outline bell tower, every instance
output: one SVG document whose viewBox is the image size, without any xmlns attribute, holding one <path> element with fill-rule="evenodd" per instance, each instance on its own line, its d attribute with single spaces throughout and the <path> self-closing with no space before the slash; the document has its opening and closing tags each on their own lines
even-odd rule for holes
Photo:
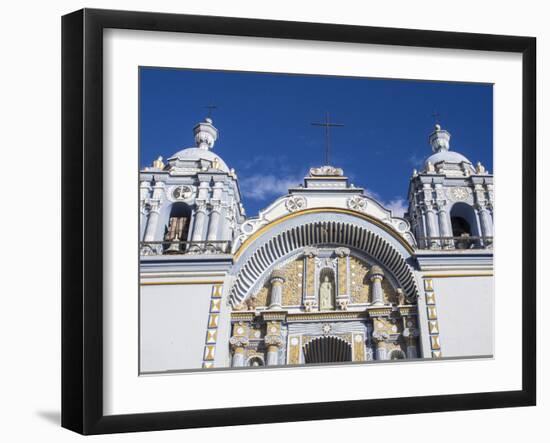
<svg viewBox="0 0 550 443">
<path fill-rule="evenodd" d="M 455 151 L 450 150 L 451 134 L 436 123 L 434 130 L 429 136 L 429 143 L 433 152 L 425 161 L 421 171 L 414 170 L 410 181 L 408 197 L 409 203 L 408 213 L 418 246 L 423 249 L 476 249 L 492 247 L 493 237 L 493 177 L 479 161 L 475 167 L 466 157 Z"/>
<path fill-rule="evenodd" d="M 180 150 L 167 159 L 166 165 L 160 157 L 154 161 L 152 167 L 147 167 L 140 173 L 141 206 L 142 210 L 141 225 L 142 255 L 156 255 L 198 253 L 228 253 L 235 236 L 237 225 L 244 220 L 244 209 L 242 205 L 237 175 L 213 150 L 214 145 L 218 139 L 218 132 L 211 118 L 207 118 L 193 127 L 195 146 Z"/>
</svg>

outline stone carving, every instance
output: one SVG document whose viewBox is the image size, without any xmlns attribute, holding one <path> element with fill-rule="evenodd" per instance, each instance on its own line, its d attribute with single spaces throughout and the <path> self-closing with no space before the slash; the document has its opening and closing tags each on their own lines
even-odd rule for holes
<svg viewBox="0 0 550 443">
<path fill-rule="evenodd" d="M 374 333 L 373 331 L 372 337 L 375 343 L 378 343 L 386 341 L 390 339 L 390 335 L 386 332 L 382 331 L 375 331 Z"/>
<path fill-rule="evenodd" d="M 156 169 L 164 169 L 165 165 L 163 161 L 163 157 L 161 156 L 159 156 L 155 161 L 154 159 L 152 166 Z"/>
<path fill-rule="evenodd" d="M 306 312 L 312 312 L 316 306 L 316 301 L 311 299 L 304 301 L 304 307 Z"/>
<path fill-rule="evenodd" d="M 310 171 L 310 176 L 343 176 L 343 171 L 341 168 L 337 168 L 332 166 L 325 165 L 327 166 L 323 166 L 315 168 L 311 168 Z"/>
<path fill-rule="evenodd" d="M 266 345 L 269 346 L 275 346 L 280 347 L 283 343 L 283 342 L 282 338 L 278 335 L 273 335 L 269 334 L 271 335 L 266 335 L 264 339 Z"/>
<path fill-rule="evenodd" d="M 231 346 L 233 350 L 237 348 L 243 348 L 249 345 L 249 340 L 247 337 L 241 336 L 232 336 L 229 341 Z"/>
<path fill-rule="evenodd" d="M 339 248 L 335 248 L 334 253 L 335 251 L 336 256 L 340 258 L 343 258 L 350 255 L 350 250 L 349 248 L 341 247 L 337 247 Z"/>
<path fill-rule="evenodd" d="M 181 185 L 173 188 L 171 194 L 172 199 L 178 201 L 189 199 L 192 195 L 193 193 L 193 189 L 191 186 L 185 185 Z"/>
<path fill-rule="evenodd" d="M 287 210 L 291 212 L 295 212 L 306 208 L 306 201 L 304 197 L 298 196 L 293 196 L 289 198 L 288 198 L 285 204 Z"/>
<path fill-rule="evenodd" d="M 319 290 L 319 304 L 321 310 L 329 310 L 334 308 L 333 299 L 334 290 L 334 286 L 327 275 L 325 275 L 324 280 L 321 284 Z"/>
<path fill-rule="evenodd" d="M 319 254 L 319 250 L 317 248 L 308 246 L 303 249 L 303 252 L 304 256 L 311 258 L 312 258 L 318 255 Z"/>
<path fill-rule="evenodd" d="M 349 208 L 356 211 L 365 211 L 367 207 L 367 201 L 364 197 L 356 196 L 358 195 L 348 198 L 347 203 L 348 208 Z"/>
<path fill-rule="evenodd" d="M 347 311 L 348 309 L 349 300 L 346 296 L 346 298 L 339 299 L 337 302 L 340 310 Z"/>
<path fill-rule="evenodd" d="M 245 300 L 246 305 L 248 310 L 255 310 L 255 309 L 257 305 L 257 299 L 255 295 L 254 295 Z"/>
<path fill-rule="evenodd" d="M 426 172 L 429 173 L 435 173 L 435 169 L 434 165 L 430 162 L 428 162 L 426 166 Z"/>
<path fill-rule="evenodd" d="M 450 198 L 454 201 L 463 201 L 467 199 L 469 195 L 468 189 L 463 187 L 454 187 L 449 189 Z"/>
</svg>

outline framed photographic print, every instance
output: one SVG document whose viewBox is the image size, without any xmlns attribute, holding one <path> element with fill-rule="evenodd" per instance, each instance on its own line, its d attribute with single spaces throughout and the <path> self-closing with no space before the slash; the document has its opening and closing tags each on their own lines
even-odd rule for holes
<svg viewBox="0 0 550 443">
<path fill-rule="evenodd" d="M 62 426 L 84 434 L 92 434 L 535 405 L 536 396 L 535 55 L 535 38 L 199 16 L 84 9 L 62 17 L 63 163 Z"/>
</svg>

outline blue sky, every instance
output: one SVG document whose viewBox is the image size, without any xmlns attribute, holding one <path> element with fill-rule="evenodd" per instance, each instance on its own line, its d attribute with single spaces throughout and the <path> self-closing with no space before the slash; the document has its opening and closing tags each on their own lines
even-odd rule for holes
<svg viewBox="0 0 550 443">
<path fill-rule="evenodd" d="M 331 135 L 331 165 L 343 168 L 352 183 L 363 188 L 385 205 L 398 212 L 403 211 L 410 177 L 414 168 L 420 169 L 423 161 L 432 152 L 427 140 L 435 122 L 433 114 L 438 112 L 440 124 L 451 133 L 451 149 L 460 152 L 475 163 L 479 160 L 493 173 L 493 98 L 492 85 L 482 84 L 319 76 L 153 68 L 142 67 L 140 73 L 140 150 L 141 166 L 149 165 L 159 154 L 167 158 L 182 148 L 193 146 L 192 127 L 208 115 L 207 105 L 214 104 L 219 107 L 211 115 L 220 135 L 214 150 L 238 174 L 247 215 L 252 216 L 287 191 L 288 187 L 300 184 L 310 167 L 324 164 L 325 141 L 324 128 L 312 126 L 311 122 L 323 121 L 326 112 L 330 112 L 331 120 L 346 126 L 333 129 Z"/>
</svg>

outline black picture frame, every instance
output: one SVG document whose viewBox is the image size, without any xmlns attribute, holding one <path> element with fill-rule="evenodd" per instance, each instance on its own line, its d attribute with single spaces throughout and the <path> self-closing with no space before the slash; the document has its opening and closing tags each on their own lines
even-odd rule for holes
<svg viewBox="0 0 550 443">
<path fill-rule="evenodd" d="M 536 38 L 525 37 L 356 26 L 172 14 L 83 9 L 64 16 L 62 20 L 62 426 L 83 434 L 95 434 L 340 418 L 525 406 L 536 405 Z M 103 258 L 102 164 L 103 154 L 103 30 L 109 28 L 325 41 L 508 52 L 522 54 L 523 73 L 522 124 L 523 242 L 522 273 L 522 390 L 513 391 L 299 404 L 294 404 L 106 416 L 103 412 L 102 274 Z"/>
</svg>

